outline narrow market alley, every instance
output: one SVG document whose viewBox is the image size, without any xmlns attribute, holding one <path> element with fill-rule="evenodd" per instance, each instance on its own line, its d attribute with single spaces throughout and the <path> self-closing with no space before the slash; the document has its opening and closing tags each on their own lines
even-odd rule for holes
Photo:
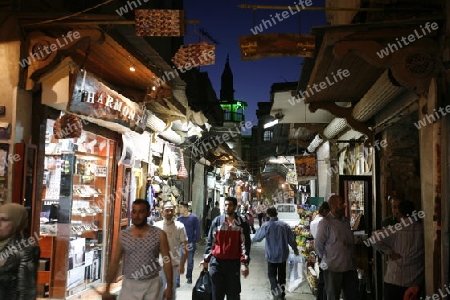
<svg viewBox="0 0 450 300">
<path fill-rule="evenodd" d="M 249 276 L 246 278 L 241 277 L 242 292 L 241 297 L 242 300 L 263 300 L 270 299 L 270 288 L 267 276 L 267 262 L 264 256 L 264 251 L 265 239 L 261 242 L 252 244 L 251 257 L 251 262 L 249 266 L 250 272 Z M 292 293 L 286 292 L 286 300 L 300 299 L 305 300 L 312 300 L 316 297 L 313 295 L 304 275 L 303 276 L 304 280 L 300 286 Z M 177 291 L 177 300 L 191 299 L 193 285 L 186 283 L 186 279 L 182 277 L 181 284 Z M 197 266 L 201 260 L 205 245 L 198 245 L 195 260 L 195 266 L 193 278 L 198 278 L 201 271 L 201 268 Z M 289 274 L 289 264 L 287 267 L 287 271 Z M 194 280 L 192 284 L 196 284 Z M 289 283 L 289 278 L 286 282 Z"/>
</svg>

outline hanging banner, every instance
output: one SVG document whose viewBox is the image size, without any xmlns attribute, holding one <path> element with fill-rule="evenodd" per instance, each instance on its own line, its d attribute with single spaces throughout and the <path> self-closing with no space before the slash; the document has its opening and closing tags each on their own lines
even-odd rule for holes
<svg viewBox="0 0 450 300">
<path fill-rule="evenodd" d="M 135 9 L 135 30 L 137 36 L 147 36 L 170 37 L 183 36 L 186 31 L 185 14 L 184 10 L 153 9 Z"/>
<path fill-rule="evenodd" d="M 266 34 L 262 34 L 243 36 L 239 37 L 239 41 L 241 50 L 241 57 L 243 61 L 254 60 L 267 57 L 290 56 L 309 57 L 313 57 L 315 46 L 315 35 L 278 33 L 268 33 Z"/>
<path fill-rule="evenodd" d="M 140 107 L 137 103 L 132 101 L 115 91 L 111 89 L 104 84 L 93 75 L 88 72 L 78 71 L 71 80 L 70 93 L 72 96 L 68 104 L 67 110 L 75 114 L 87 116 L 93 118 L 115 123 L 141 133 L 145 130 L 147 121 L 147 114 L 145 110 Z"/>
<path fill-rule="evenodd" d="M 316 157 L 314 156 L 295 156 L 295 165 L 298 178 L 303 177 L 316 177 L 317 175 L 317 170 Z"/>
<path fill-rule="evenodd" d="M 287 172 L 286 177 L 286 181 L 287 183 L 297 185 L 298 183 L 297 175 L 296 170 L 293 170 L 291 169 Z"/>
<path fill-rule="evenodd" d="M 206 42 L 201 42 L 193 44 L 186 45 L 182 45 L 176 53 L 172 59 L 172 61 L 178 69 L 188 69 L 200 66 L 211 65 L 215 64 L 215 54 L 216 46 L 212 43 L 211 45 Z"/>
</svg>

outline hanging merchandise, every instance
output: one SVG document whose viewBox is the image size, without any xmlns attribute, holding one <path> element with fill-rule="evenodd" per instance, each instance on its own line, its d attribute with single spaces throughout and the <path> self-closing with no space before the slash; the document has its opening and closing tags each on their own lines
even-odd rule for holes
<svg viewBox="0 0 450 300">
<path fill-rule="evenodd" d="M 118 163 L 118 165 L 123 165 L 127 167 L 132 167 L 134 166 L 135 158 L 133 152 L 133 144 L 130 135 L 125 132 L 122 136 L 123 145 L 122 154 L 120 159 Z"/>
<path fill-rule="evenodd" d="M 176 176 L 178 173 L 177 163 L 176 160 L 176 156 L 171 146 L 168 147 L 169 151 L 169 155 L 170 171 L 170 176 Z"/>
<path fill-rule="evenodd" d="M 188 174 L 184 164 L 184 157 L 183 152 L 180 148 L 180 167 L 178 171 L 178 178 L 182 179 L 186 179 L 188 176 Z"/>
<path fill-rule="evenodd" d="M 169 159 L 170 152 L 169 154 L 170 150 L 169 147 L 167 143 L 165 143 L 164 146 L 163 154 L 161 162 L 159 168 L 159 175 L 163 177 L 169 177 L 170 175 L 170 157 Z"/>
<path fill-rule="evenodd" d="M 178 69 L 192 68 L 202 66 L 215 64 L 215 45 L 211 45 L 206 42 L 193 43 L 195 44 L 182 45 L 177 51 L 175 55 L 171 60 Z"/>
<path fill-rule="evenodd" d="M 76 138 L 80 137 L 83 129 L 83 126 L 80 118 L 75 115 L 71 114 L 65 114 L 58 118 L 55 122 L 53 128 L 54 138 L 59 139 Z"/>
<path fill-rule="evenodd" d="M 185 13 L 184 10 L 156 9 L 135 9 L 135 28 L 137 36 L 155 36 L 164 37 L 183 36 L 186 31 Z"/>
</svg>

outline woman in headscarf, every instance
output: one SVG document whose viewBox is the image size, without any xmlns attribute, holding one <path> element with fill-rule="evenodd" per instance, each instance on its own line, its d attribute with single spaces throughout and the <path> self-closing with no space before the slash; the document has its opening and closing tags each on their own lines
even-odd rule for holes
<svg viewBox="0 0 450 300">
<path fill-rule="evenodd" d="M 27 239 L 23 236 L 23 232 L 26 228 L 28 223 L 28 215 L 24 206 L 13 203 L 9 203 L 0 206 L 0 299 L 17 300 L 25 300 L 36 299 L 36 291 L 37 271 L 39 263 L 40 251 L 37 241 L 32 238 Z"/>
</svg>

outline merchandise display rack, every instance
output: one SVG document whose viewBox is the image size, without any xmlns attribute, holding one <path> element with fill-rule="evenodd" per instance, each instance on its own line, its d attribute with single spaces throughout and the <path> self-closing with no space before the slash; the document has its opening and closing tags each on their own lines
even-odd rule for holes
<svg viewBox="0 0 450 300">
<path fill-rule="evenodd" d="M 110 196 L 111 177 L 108 171 L 112 162 L 111 154 L 114 150 L 114 142 L 102 136 L 84 130 L 79 138 L 56 139 L 52 133 L 53 121 L 48 119 L 45 149 L 42 200 L 43 205 L 40 218 L 40 236 L 53 236 L 55 240 L 55 248 L 51 256 L 54 268 L 51 275 L 55 279 L 50 287 L 55 298 L 68 297 L 99 283 L 104 276 L 104 268 L 102 262 L 105 258 L 104 239 L 107 235 L 104 231 L 104 224 L 108 224 L 111 201 Z"/>
<path fill-rule="evenodd" d="M 314 268 L 316 260 L 316 255 L 314 249 L 314 239 L 310 231 L 310 225 L 311 221 L 315 218 L 318 213 L 317 207 L 314 205 L 309 205 L 306 204 L 302 205 L 298 205 L 297 211 L 299 215 L 300 219 L 298 226 L 294 230 L 296 242 L 304 259 L 305 263 L 305 268 L 304 268 L 307 281 L 311 289 L 311 291 L 315 296 L 317 293 L 317 277 L 315 273 Z"/>
</svg>

